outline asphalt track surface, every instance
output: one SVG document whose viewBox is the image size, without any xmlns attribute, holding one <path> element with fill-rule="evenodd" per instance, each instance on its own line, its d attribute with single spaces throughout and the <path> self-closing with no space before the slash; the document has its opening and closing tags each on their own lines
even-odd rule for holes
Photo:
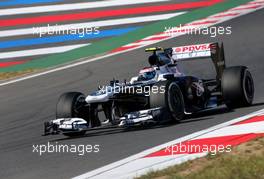
<svg viewBox="0 0 264 179">
<path fill-rule="evenodd" d="M 221 26 L 232 26 L 232 35 L 228 36 L 220 36 L 213 38 L 203 35 L 193 35 L 183 36 L 160 43 L 156 45 L 165 47 L 208 42 L 220 40 L 224 42 L 226 55 L 227 65 L 244 65 L 248 66 L 253 75 L 255 82 L 255 103 L 252 107 L 237 109 L 233 111 L 227 111 L 224 107 L 210 112 L 201 114 L 185 121 L 180 124 L 171 126 L 165 126 L 142 130 L 124 131 L 120 129 L 107 129 L 100 131 L 90 131 L 85 137 L 72 139 L 61 136 L 41 136 L 43 127 L 43 122 L 54 118 L 55 114 L 55 105 L 60 94 L 67 91 L 82 91 L 86 93 L 92 91 L 100 84 L 105 84 L 114 77 L 121 79 L 128 78 L 137 74 L 138 70 L 147 65 L 147 54 L 144 53 L 143 49 L 139 49 L 76 67 L 8 85 L 0 87 L 0 124 L 0 174 L 1 178 L 20 178 L 24 179 L 35 178 L 66 178 L 73 177 L 99 167 L 110 163 L 155 146 L 186 135 L 232 119 L 257 110 L 263 108 L 264 104 L 264 94 L 263 96 L 264 82 L 263 44 L 264 38 L 263 34 L 264 28 L 263 20 L 264 14 L 264 10 L 258 11 L 221 24 Z M 49 141 L 57 142 L 60 144 L 83 144 L 100 145 L 100 152 L 87 154 L 83 156 L 67 153 L 51 153 L 40 156 L 36 153 L 32 153 L 32 144 L 45 144 Z M 209 75 L 208 67 L 197 63 L 194 68 L 188 68 L 204 75 Z"/>
</svg>

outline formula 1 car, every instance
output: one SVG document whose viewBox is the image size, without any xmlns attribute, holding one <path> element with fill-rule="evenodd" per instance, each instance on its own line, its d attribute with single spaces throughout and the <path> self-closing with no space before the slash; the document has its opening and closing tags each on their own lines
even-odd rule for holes
<svg viewBox="0 0 264 179">
<path fill-rule="evenodd" d="M 128 82 L 125 81 L 121 83 L 117 80 L 112 80 L 109 85 L 102 87 L 86 96 L 79 92 L 68 92 L 61 95 L 57 104 L 56 115 L 56 119 L 44 123 L 44 129 L 45 135 L 62 133 L 67 136 L 83 135 L 87 131 L 93 128 L 99 128 L 103 126 L 112 126 L 127 127 L 160 123 L 166 121 L 179 122 L 184 119 L 186 115 L 196 113 L 202 110 L 213 108 L 224 104 L 230 109 L 251 105 L 254 97 L 254 85 L 252 76 L 247 67 L 241 66 L 226 67 L 223 43 L 210 43 L 206 44 L 202 44 L 168 48 L 163 50 L 161 47 L 149 48 L 144 51 L 148 52 L 152 52 L 148 60 L 150 66 L 141 70 L 138 76 L 134 77 Z M 202 58 L 210 58 L 214 65 L 216 72 L 216 77 L 213 79 L 200 79 L 194 76 L 188 76 L 182 73 L 178 67 L 178 62 L 186 60 L 200 59 Z M 105 121 L 100 120 L 98 116 L 98 112 L 103 112 L 105 116 Z"/>
</svg>

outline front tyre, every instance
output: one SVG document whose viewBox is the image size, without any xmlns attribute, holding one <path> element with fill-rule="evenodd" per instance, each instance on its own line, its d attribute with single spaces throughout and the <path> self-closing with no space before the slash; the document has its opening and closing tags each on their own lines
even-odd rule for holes
<svg viewBox="0 0 264 179">
<path fill-rule="evenodd" d="M 63 94 L 62 94 L 59 99 L 56 108 L 56 118 L 69 118 L 80 117 L 80 119 L 82 115 L 80 112 L 81 109 L 85 103 L 85 95 L 79 92 L 68 92 Z"/>
<path fill-rule="evenodd" d="M 235 67 L 230 67 L 225 69 L 222 76 L 221 83 L 221 84 L 223 99 L 227 107 L 232 109 L 233 108 L 249 106 L 252 104 L 254 96 L 254 84 L 252 76 L 247 67 L 243 66 L 233 66 Z"/>
<path fill-rule="evenodd" d="M 165 116 L 165 118 L 169 118 L 174 122 L 178 122 L 185 118 L 184 107 L 184 99 L 181 91 L 179 86 L 178 86 L 176 82 L 172 81 L 161 81 L 152 86 L 152 89 L 157 88 L 155 89 L 159 89 L 157 94 L 152 91 L 150 95 L 149 100 L 150 108 L 154 108 L 161 107 L 161 111 L 162 111 L 159 117 L 163 120 L 169 120 L 167 119 L 163 119 Z"/>
<path fill-rule="evenodd" d="M 83 108 L 85 104 L 85 95 L 79 92 L 68 92 L 61 95 L 58 101 L 56 109 L 56 118 L 72 118 L 76 117 L 80 118 L 87 119 L 87 114 L 85 114 L 84 108 Z M 84 135 L 86 131 L 80 131 L 76 132 L 71 132 L 63 133 L 65 136 L 72 137 L 80 136 Z"/>
</svg>

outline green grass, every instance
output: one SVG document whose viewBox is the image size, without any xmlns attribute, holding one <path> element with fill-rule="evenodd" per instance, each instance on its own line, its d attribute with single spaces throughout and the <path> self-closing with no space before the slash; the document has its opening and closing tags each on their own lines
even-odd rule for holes
<svg viewBox="0 0 264 179">
<path fill-rule="evenodd" d="M 264 138 L 260 138 L 241 145 L 237 147 L 233 148 L 231 153 L 224 153 L 218 154 L 214 156 L 209 156 L 198 159 L 184 163 L 180 165 L 173 166 L 161 171 L 151 172 L 138 178 L 139 179 L 202 179 L 264 179 Z"/>
</svg>

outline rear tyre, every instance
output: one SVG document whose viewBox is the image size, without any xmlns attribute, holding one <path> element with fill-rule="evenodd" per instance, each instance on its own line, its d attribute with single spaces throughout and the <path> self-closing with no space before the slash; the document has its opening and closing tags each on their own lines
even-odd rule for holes
<svg viewBox="0 0 264 179">
<path fill-rule="evenodd" d="M 230 67 L 225 69 L 222 76 L 221 83 L 222 93 L 224 101 L 227 107 L 233 109 L 233 108 L 242 107 L 248 106 L 252 104 L 254 96 L 254 84 L 252 76 L 247 67 L 243 66 L 233 66 L 235 67 Z"/>
<path fill-rule="evenodd" d="M 170 81 L 162 81 L 157 83 L 152 87 L 152 91 L 150 94 L 149 100 L 150 108 L 154 108 L 161 107 L 161 112 L 158 117 L 158 118 L 162 118 L 159 120 L 165 120 L 165 121 L 169 119 L 174 122 L 178 122 L 185 118 L 184 109 L 184 101 L 182 93 L 179 87 L 176 82 Z M 154 89 L 158 89 L 158 93 L 154 93 Z"/>
<path fill-rule="evenodd" d="M 61 95 L 58 101 L 56 109 L 56 118 L 72 118 L 77 117 L 85 119 L 87 117 L 83 111 L 83 109 L 82 109 L 85 103 L 85 95 L 79 92 L 68 92 Z M 62 133 L 66 136 L 72 137 L 81 136 L 85 134 L 85 131 L 81 131 L 77 132 L 67 133 Z"/>
</svg>

